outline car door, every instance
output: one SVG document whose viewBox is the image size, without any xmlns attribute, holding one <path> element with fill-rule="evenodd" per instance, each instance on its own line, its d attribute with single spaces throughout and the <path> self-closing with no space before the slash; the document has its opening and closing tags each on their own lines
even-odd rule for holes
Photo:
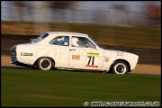
<svg viewBox="0 0 162 108">
<path fill-rule="evenodd" d="M 55 53 L 52 55 L 52 59 L 53 57 L 55 61 L 55 67 L 68 67 L 68 62 L 69 56 L 68 58 L 69 50 L 69 36 L 57 36 L 49 42 L 51 45 L 51 49 L 52 49 L 50 53 Z"/>
<path fill-rule="evenodd" d="M 71 39 L 71 44 L 69 50 L 69 67 L 73 68 L 84 69 L 93 69 L 98 70 L 96 69 L 101 69 L 102 65 L 102 60 L 101 55 L 102 57 L 102 52 L 101 52 L 97 49 L 95 45 L 90 39 L 86 37 L 72 36 Z"/>
</svg>

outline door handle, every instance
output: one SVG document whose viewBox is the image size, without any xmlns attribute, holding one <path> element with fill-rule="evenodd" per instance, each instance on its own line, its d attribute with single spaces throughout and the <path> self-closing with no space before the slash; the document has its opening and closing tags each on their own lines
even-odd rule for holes
<svg viewBox="0 0 162 108">
<path fill-rule="evenodd" d="M 75 51 L 75 49 L 69 49 L 69 51 Z"/>
</svg>

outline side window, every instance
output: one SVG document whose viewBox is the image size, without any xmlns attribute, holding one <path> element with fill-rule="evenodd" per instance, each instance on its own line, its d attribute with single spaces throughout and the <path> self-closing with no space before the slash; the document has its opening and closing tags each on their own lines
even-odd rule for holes
<svg viewBox="0 0 162 108">
<path fill-rule="evenodd" d="M 72 36 L 72 46 L 75 47 L 80 47 L 91 48 L 95 48 L 95 45 L 88 39 L 84 37 L 82 37 Z"/>
<path fill-rule="evenodd" d="M 50 44 L 54 45 L 65 46 L 69 46 L 69 36 L 60 36 L 56 37 L 49 42 Z"/>
</svg>

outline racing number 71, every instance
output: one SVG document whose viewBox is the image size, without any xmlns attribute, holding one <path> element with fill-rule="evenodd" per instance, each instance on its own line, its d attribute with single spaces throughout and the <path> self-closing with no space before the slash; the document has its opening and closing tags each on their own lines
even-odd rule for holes
<svg viewBox="0 0 162 108">
<path fill-rule="evenodd" d="M 89 58 L 88 64 L 86 65 L 89 65 L 92 60 L 92 67 L 94 64 L 94 60 L 95 60 L 94 56 L 88 56 Z"/>
</svg>

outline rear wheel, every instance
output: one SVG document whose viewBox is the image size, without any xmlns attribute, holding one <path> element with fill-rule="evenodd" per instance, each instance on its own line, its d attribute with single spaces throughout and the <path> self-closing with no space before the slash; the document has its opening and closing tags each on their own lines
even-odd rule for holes
<svg viewBox="0 0 162 108">
<path fill-rule="evenodd" d="M 125 62 L 122 61 L 118 61 L 114 63 L 112 67 L 112 72 L 118 74 L 126 74 L 128 71 L 128 64 Z"/>
<path fill-rule="evenodd" d="M 31 69 L 38 69 L 36 65 L 34 64 L 35 65 L 31 66 Z"/>
<path fill-rule="evenodd" d="M 51 70 L 53 67 L 53 61 L 49 58 L 43 57 L 45 58 L 40 58 L 37 63 L 37 65 L 38 69 L 43 70 Z"/>
</svg>

